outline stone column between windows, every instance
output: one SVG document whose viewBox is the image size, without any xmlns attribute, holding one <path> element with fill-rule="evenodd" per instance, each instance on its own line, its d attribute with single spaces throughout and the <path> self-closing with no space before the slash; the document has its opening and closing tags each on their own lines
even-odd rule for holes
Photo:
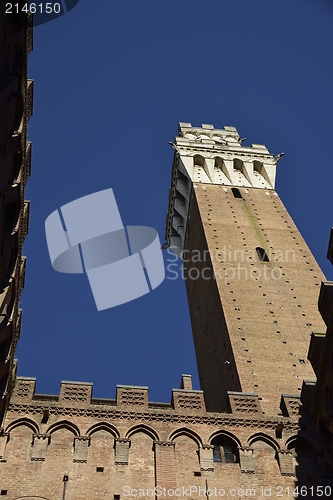
<svg viewBox="0 0 333 500">
<path fill-rule="evenodd" d="M 154 444 L 155 470 L 155 486 L 168 489 L 175 489 L 177 485 L 176 484 L 176 474 L 175 451 L 175 442 L 164 442 L 156 441 Z M 157 499 L 164 497 L 162 496 L 156 495 Z"/>
<path fill-rule="evenodd" d="M 295 476 L 295 470 L 292 458 L 292 451 L 290 450 L 285 450 L 281 449 L 277 452 L 278 456 L 278 460 L 280 468 L 281 474 L 281 475 L 286 476 Z"/>
<path fill-rule="evenodd" d="M 254 465 L 253 453 L 253 449 L 249 447 L 239 447 L 239 452 L 240 464 L 241 472 L 246 473 L 253 473 L 255 472 Z"/>
<path fill-rule="evenodd" d="M 200 466 L 200 470 L 203 471 L 214 471 L 213 452 L 214 446 L 209 444 L 203 444 L 202 448 L 200 450 L 199 448 Z"/>
</svg>

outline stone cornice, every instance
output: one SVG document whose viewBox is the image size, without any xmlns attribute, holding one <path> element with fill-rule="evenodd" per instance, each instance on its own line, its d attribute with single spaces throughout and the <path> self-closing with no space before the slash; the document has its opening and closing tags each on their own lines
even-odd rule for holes
<svg viewBox="0 0 333 500">
<path fill-rule="evenodd" d="M 256 418 L 235 416 L 227 414 L 217 414 L 215 413 L 202 415 L 192 415 L 150 410 L 144 412 L 124 411 L 94 407 L 83 408 L 62 406 L 53 406 L 48 408 L 50 416 L 74 416 L 95 418 L 101 420 L 109 419 L 116 420 L 123 420 L 151 422 L 156 422 L 190 424 L 201 424 L 234 427 L 249 427 L 267 429 L 275 431 L 277 425 L 283 422 L 285 431 L 297 432 L 300 428 L 297 418 L 287 418 L 283 417 L 277 418 L 272 417 Z M 28 405 L 20 404 L 10 404 L 7 418 L 10 418 L 12 412 L 17 414 L 21 413 L 30 414 L 42 414 L 45 409 L 45 405 L 33 404 Z"/>
</svg>

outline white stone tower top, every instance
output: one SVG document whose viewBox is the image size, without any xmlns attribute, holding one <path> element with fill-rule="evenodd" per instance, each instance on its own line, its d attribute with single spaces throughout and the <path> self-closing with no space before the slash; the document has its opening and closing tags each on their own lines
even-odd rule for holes
<svg viewBox="0 0 333 500">
<path fill-rule="evenodd" d="M 213 125 L 203 123 L 201 127 L 194 127 L 189 123 L 180 122 L 178 134 L 175 140 L 175 148 L 192 182 L 198 182 L 210 184 L 220 184 L 238 187 L 250 187 L 266 189 L 275 189 L 276 165 L 282 155 L 275 156 L 269 153 L 265 145 L 253 144 L 249 147 L 241 145 L 245 139 L 241 139 L 235 127 L 226 126 L 222 129 L 215 129 Z"/>
<path fill-rule="evenodd" d="M 240 187 L 273 190 L 275 186 L 276 166 L 283 153 L 276 156 L 270 154 L 265 145 L 253 144 L 249 147 L 241 145 L 245 139 L 241 139 L 235 127 L 226 126 L 222 129 L 215 129 L 213 125 L 203 123 L 201 127 L 194 127 L 189 123 L 181 123 L 179 125 L 178 135 L 175 139 L 175 143 L 170 143 L 175 151 L 167 221 L 166 239 L 171 249 L 180 256 L 184 245 L 188 216 L 189 200 L 193 186 L 199 183 L 221 185 L 232 188 Z"/>
</svg>

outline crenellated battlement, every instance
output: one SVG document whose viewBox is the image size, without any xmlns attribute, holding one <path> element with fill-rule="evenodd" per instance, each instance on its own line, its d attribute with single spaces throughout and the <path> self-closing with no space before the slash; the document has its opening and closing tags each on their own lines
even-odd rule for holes
<svg viewBox="0 0 333 500">
<path fill-rule="evenodd" d="M 291 487 L 295 476 L 295 464 L 292 457 L 293 449 L 305 442 L 310 450 L 317 450 L 317 443 L 313 441 L 307 425 L 306 415 L 302 414 L 298 395 L 283 395 L 281 401 L 281 414 L 269 417 L 262 412 L 258 395 L 253 393 L 228 392 L 228 408 L 226 413 L 206 412 L 203 390 L 193 390 L 190 375 L 182 375 L 180 389 L 173 389 L 170 403 L 149 402 L 147 386 L 117 385 L 115 399 L 93 398 L 93 383 L 85 382 L 62 381 L 59 395 L 36 394 L 36 378 L 18 377 L 4 427 L 0 434 L 0 478 L 5 481 L 21 453 L 25 457 L 21 464 L 21 472 L 26 478 L 39 466 L 38 492 L 46 496 L 49 492 L 60 491 L 63 477 L 67 477 L 73 486 L 92 495 L 100 483 L 100 473 L 106 472 L 113 480 L 112 486 L 118 495 L 127 483 L 131 488 L 161 486 L 173 489 L 178 485 L 190 485 L 205 486 L 207 480 L 222 487 L 231 487 L 253 478 L 253 483 L 262 485 L 260 473 L 263 456 L 270 468 L 272 484 L 284 484 Z M 78 480 L 83 474 L 85 478 L 84 486 Z M 18 487 L 14 492 L 16 496 L 23 493 Z M 49 474 L 50 463 L 55 474 Z M 308 457 L 309 464 L 313 467 L 312 459 Z"/>
<path fill-rule="evenodd" d="M 182 374 L 180 389 L 172 389 L 171 402 L 151 402 L 148 398 L 149 387 L 145 386 L 116 385 L 116 398 L 93 398 L 93 384 L 89 382 L 67 381 L 61 381 L 60 391 L 58 395 L 52 394 L 39 394 L 35 392 L 36 386 L 36 378 L 26 377 L 17 377 L 15 386 L 11 401 L 10 410 L 16 410 L 24 406 L 48 409 L 48 413 L 54 410 L 58 413 L 69 408 L 71 412 L 82 409 L 84 414 L 89 410 L 92 414 L 102 408 L 106 411 L 131 412 L 161 412 L 169 415 L 178 414 L 215 416 L 215 412 L 207 412 L 204 397 L 204 391 L 192 389 L 192 376 Z M 262 411 L 258 394 L 228 391 L 227 395 L 228 399 L 227 411 L 223 413 L 217 413 L 225 418 L 231 416 L 239 418 L 247 416 L 252 419 L 270 420 L 273 426 L 282 421 L 284 417 L 292 417 L 300 415 L 298 411 L 288 411 L 289 406 L 288 402 L 290 398 L 300 398 L 296 395 L 281 395 L 281 406 L 283 413 L 274 417 L 265 417 Z"/>
<path fill-rule="evenodd" d="M 92 398 L 93 383 L 88 382 L 66 381 L 61 381 L 60 391 L 58 395 L 37 394 L 35 391 L 36 385 L 36 379 L 29 377 L 17 377 L 17 379 L 11 402 L 12 405 L 21 404 L 43 404 L 53 406 L 79 407 L 84 408 L 99 406 L 110 407 L 116 407 L 121 410 L 130 411 L 140 411 L 147 410 L 151 408 L 173 409 L 179 412 L 190 409 L 200 413 L 206 411 L 202 390 L 192 390 L 192 380 L 190 375 L 182 375 L 181 388 L 172 390 L 172 397 L 170 403 L 148 402 L 148 387 L 144 386 L 116 385 L 116 398 Z"/>
<path fill-rule="evenodd" d="M 204 397 L 204 391 L 192 389 L 192 375 L 182 375 L 180 389 L 172 389 L 171 403 L 148 401 L 148 387 L 144 386 L 116 385 L 116 398 L 94 398 L 92 393 L 93 384 L 89 382 L 62 381 L 59 394 L 39 394 L 35 392 L 37 379 L 29 377 L 17 377 L 16 382 L 9 409 L 8 417 L 16 413 L 27 412 L 39 414 L 42 422 L 47 422 L 51 415 L 59 417 L 60 415 L 81 416 L 90 416 L 94 418 L 122 418 L 137 419 L 139 414 L 143 419 L 161 421 L 188 422 L 213 423 L 236 425 L 261 426 L 265 421 L 265 426 L 273 431 L 282 424 L 285 429 L 294 430 L 298 428 L 297 420 L 299 416 L 299 395 L 282 395 L 280 407 L 282 412 L 278 415 L 268 417 L 263 414 L 258 394 L 228 391 L 227 395 L 228 401 L 226 413 L 207 412 Z M 298 401 L 297 409 L 293 406 L 291 411 L 289 403 L 290 399 Z M 246 425 L 242 419 L 249 420 Z"/>
<path fill-rule="evenodd" d="M 265 145 L 255 143 L 250 146 L 242 146 L 245 139 L 241 139 L 236 127 L 226 126 L 222 129 L 215 129 L 213 125 L 203 124 L 201 128 L 193 127 L 188 123 L 179 123 L 178 135 L 175 139 L 174 149 L 180 160 L 180 170 L 189 177 L 192 182 L 269 189 L 275 189 L 276 166 L 283 153 L 276 156 L 270 153 Z"/>
<path fill-rule="evenodd" d="M 243 145 L 245 138 L 241 139 L 237 129 L 231 126 L 226 126 L 222 129 L 215 129 L 213 125 L 203 123 L 201 127 L 194 127 L 189 123 L 180 122 L 178 130 L 178 135 L 175 139 L 175 143 L 170 143 L 175 151 L 173 165 L 167 220 L 166 238 L 174 252 L 179 255 L 183 249 L 187 226 L 190 197 L 192 191 L 198 184 L 224 186 L 228 189 L 243 187 L 270 190 L 275 190 L 276 166 L 283 153 L 275 156 L 269 152 L 265 145 L 253 144 L 249 147 Z"/>
</svg>

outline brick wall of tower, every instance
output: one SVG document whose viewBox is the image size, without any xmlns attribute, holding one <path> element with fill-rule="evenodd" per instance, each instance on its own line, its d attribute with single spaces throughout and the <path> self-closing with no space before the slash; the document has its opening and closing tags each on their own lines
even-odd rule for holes
<svg viewBox="0 0 333 500">
<path fill-rule="evenodd" d="M 7 406 L 12 386 L 12 381 L 15 374 L 14 355 L 16 344 L 20 334 L 21 312 L 18 306 L 20 295 L 24 285 L 25 259 L 22 255 L 22 247 L 28 228 L 29 202 L 24 199 L 24 189 L 30 173 L 31 151 L 31 143 L 27 141 L 27 124 L 32 113 L 33 81 L 27 79 L 27 57 L 32 48 L 32 18 L 24 14 L 5 14 L 4 2 L 2 2 L 0 13 L 0 177 L 0 233 L 1 237 L 0 254 L 0 425 Z"/>
<path fill-rule="evenodd" d="M 237 367 L 227 326 L 217 282 L 214 278 L 212 260 L 208 250 L 207 238 L 200 215 L 198 204 L 194 195 L 192 195 L 188 222 L 186 246 L 184 253 L 184 268 L 186 279 L 186 286 L 192 326 L 193 335 L 201 387 L 205 389 L 206 404 L 209 409 L 218 411 L 225 410 L 227 402 L 227 390 L 238 391 L 242 390 Z M 195 242 L 194 248 L 190 248 L 190 242 Z"/>
<path fill-rule="evenodd" d="M 318 312 L 317 299 L 323 274 L 287 211 L 274 190 L 238 188 L 242 198 L 235 197 L 230 186 L 194 183 L 189 205 L 185 254 L 186 284 L 201 385 L 205 392 L 207 407 L 211 410 L 220 411 L 226 408 L 226 391 L 235 390 L 259 394 L 263 411 L 268 415 L 277 413 L 282 393 L 300 394 L 303 378 L 313 378 L 312 368 L 307 359 L 307 351 L 312 331 L 323 331 L 324 325 Z M 269 258 L 269 262 L 260 261 L 255 247 L 263 248 Z"/>
<path fill-rule="evenodd" d="M 333 487 L 332 480 L 326 477 L 317 441 L 311 435 L 310 424 L 306 415 L 302 415 L 300 424 L 299 404 L 291 411 L 286 410 L 284 415 L 269 418 L 255 411 L 260 404 L 239 393 L 230 394 L 230 408 L 234 409 L 228 413 L 211 413 L 206 411 L 201 391 L 186 389 L 173 391 L 171 404 L 149 403 L 147 399 L 147 388 L 128 387 L 118 390 L 116 400 L 91 398 L 91 384 L 64 382 L 59 396 L 34 395 L 35 379 L 19 378 L 6 419 L 4 430 L 0 438 L 0 490 L 10 500 L 43 498 L 49 500 L 60 498 L 67 500 L 112 500 L 116 494 L 122 499 L 127 498 L 206 498 L 206 487 L 211 490 L 209 498 L 221 498 L 223 489 L 229 497 L 240 498 L 262 497 L 262 488 L 271 496 L 286 499 L 294 498 L 294 484 L 310 487 L 317 484 Z M 233 463 L 214 461 L 213 448 L 226 443 L 230 444 L 237 460 Z M 131 394 L 132 403 L 123 404 L 121 391 Z M 293 459 L 294 449 L 300 445 L 304 453 Z M 178 491 L 169 497 L 162 489 Z M 284 406 L 291 408 L 287 397 Z M 158 485 L 161 489 L 155 492 Z"/>
</svg>

